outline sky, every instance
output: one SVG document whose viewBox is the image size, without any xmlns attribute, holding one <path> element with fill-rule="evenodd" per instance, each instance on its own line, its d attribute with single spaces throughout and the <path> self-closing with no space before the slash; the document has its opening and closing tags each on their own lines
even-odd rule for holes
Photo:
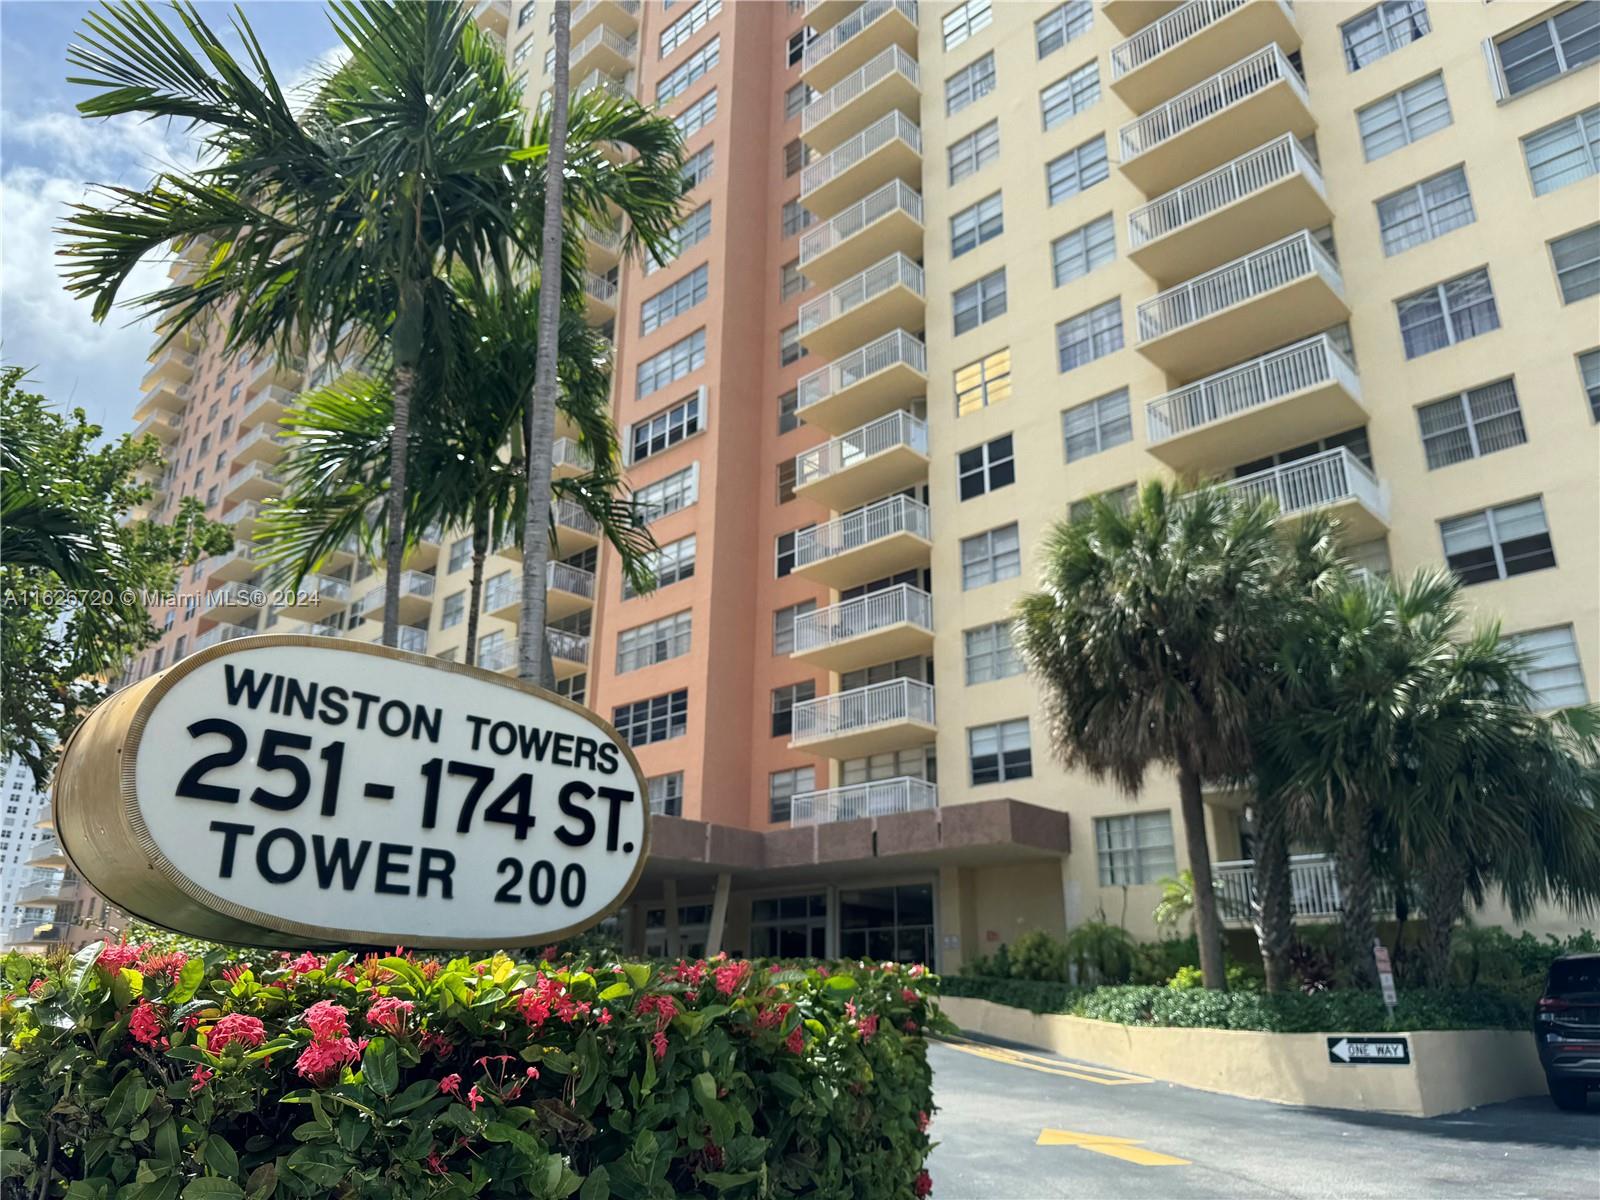
<svg viewBox="0 0 1600 1200">
<path fill-rule="evenodd" d="M 63 290 L 55 231 L 73 203 L 93 199 L 92 185 L 146 186 L 159 169 L 193 163 L 192 143 L 186 128 L 127 119 L 85 121 L 75 107 L 91 90 L 68 82 L 67 51 L 94 5 L 64 0 L 0 0 L 0 361 L 31 368 L 30 386 L 62 408 L 80 407 L 111 436 L 128 430 L 153 337 L 149 321 L 133 323 L 131 313 L 118 310 L 96 325 L 88 304 Z M 239 5 L 264 48 L 278 79 L 288 87 L 334 50 L 338 43 L 320 3 L 291 0 L 253 0 Z M 147 260 L 130 278 L 121 295 L 138 296 L 164 283 L 166 264 Z M 235 6 L 208 1 L 197 5 L 203 18 L 215 28 L 226 28 Z"/>
</svg>

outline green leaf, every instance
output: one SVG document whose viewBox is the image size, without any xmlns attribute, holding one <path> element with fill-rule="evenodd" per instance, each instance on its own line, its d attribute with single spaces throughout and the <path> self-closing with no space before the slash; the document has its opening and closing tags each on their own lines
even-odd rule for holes
<svg viewBox="0 0 1600 1200">
<path fill-rule="evenodd" d="M 623 972 L 635 989 L 644 989 L 648 984 L 652 974 L 652 969 L 648 964 L 640 963 L 628 963 L 623 965 Z"/>
<path fill-rule="evenodd" d="M 584 1180 L 578 1194 L 580 1200 L 610 1200 L 611 1190 L 609 1177 L 606 1167 L 602 1165 L 594 1168 Z"/>
<path fill-rule="evenodd" d="M 203 1156 L 206 1166 L 215 1174 L 231 1178 L 239 1172 L 239 1161 L 236 1153 L 224 1136 L 217 1134 L 212 1134 L 206 1139 Z"/>
<path fill-rule="evenodd" d="M 396 1049 L 392 1040 L 384 1037 L 375 1037 L 369 1043 L 363 1056 L 362 1065 L 363 1080 L 375 1093 L 386 1097 L 392 1095 L 398 1084 L 398 1061 Z"/>
<path fill-rule="evenodd" d="M 693 1077 L 691 1084 L 691 1090 L 696 1100 L 703 1108 L 716 1100 L 718 1088 L 715 1078 L 708 1072 L 701 1072 Z"/>
<path fill-rule="evenodd" d="M 242 1188 L 232 1180 L 213 1177 L 205 1177 L 192 1180 L 182 1191 L 181 1196 L 182 1200 L 242 1200 L 245 1194 Z"/>
<path fill-rule="evenodd" d="M 137 997 L 143 994 L 143 977 L 140 972 L 132 968 L 125 967 L 120 969 L 112 979 L 112 994 L 114 1002 L 118 1008 L 125 1008 Z"/>
<path fill-rule="evenodd" d="M 113 1130 L 124 1130 L 133 1124 L 149 1106 L 154 1092 L 144 1084 L 140 1075 L 132 1071 L 124 1076 L 112 1090 L 107 1100 L 102 1116 L 108 1127 Z"/>
<path fill-rule="evenodd" d="M 185 1003 L 192 999 L 205 978 L 206 972 L 206 965 L 203 958 L 190 958 L 185 964 L 176 982 L 169 991 L 165 999 L 167 1003 L 177 1005 Z"/>
<path fill-rule="evenodd" d="M 832 990 L 839 991 L 845 991 L 854 990 L 857 986 L 857 980 L 852 976 L 844 974 L 832 974 L 825 981 L 825 986 Z"/>
<path fill-rule="evenodd" d="M 635 989 L 629 982 L 618 981 L 599 992 L 598 999 L 603 1002 L 619 999 L 632 994 Z"/>
<path fill-rule="evenodd" d="M 246 1200 L 270 1200 L 277 1188 L 277 1170 L 275 1162 L 268 1162 L 252 1171 L 245 1184 Z"/>
<path fill-rule="evenodd" d="M 68 976 L 68 983 L 74 998 L 80 996 L 90 981 L 94 980 L 93 967 L 105 944 L 103 940 L 87 945 L 73 956 L 72 961 L 73 966 Z"/>
</svg>

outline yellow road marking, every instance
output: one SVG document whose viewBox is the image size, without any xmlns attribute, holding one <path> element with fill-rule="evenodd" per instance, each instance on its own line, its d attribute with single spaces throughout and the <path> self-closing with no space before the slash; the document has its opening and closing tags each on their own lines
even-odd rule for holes
<svg viewBox="0 0 1600 1200">
<path fill-rule="evenodd" d="M 1142 1143 L 1134 1139 L 1045 1128 L 1041 1131 L 1036 1145 L 1062 1145 L 1075 1146 L 1086 1150 L 1143 1166 L 1170 1166 L 1191 1165 L 1188 1160 L 1143 1148 Z"/>
<path fill-rule="evenodd" d="M 946 1038 L 946 1043 L 952 1049 L 986 1059 L 1047 1074 L 1110 1086 L 1149 1083 L 1149 1078 L 1110 1069 L 1075 1063 L 1068 1063 L 1002 1047 L 969 1041 Z"/>
</svg>

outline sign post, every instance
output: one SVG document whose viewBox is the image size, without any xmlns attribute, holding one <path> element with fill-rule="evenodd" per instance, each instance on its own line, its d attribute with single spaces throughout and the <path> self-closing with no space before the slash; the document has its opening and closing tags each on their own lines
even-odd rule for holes
<svg viewBox="0 0 1600 1200">
<path fill-rule="evenodd" d="M 1373 952 L 1383 998 L 1388 1014 L 1392 1018 L 1397 1000 L 1397 996 L 1389 951 L 1376 936 L 1373 942 Z"/>
<path fill-rule="evenodd" d="M 282 947 L 311 943 L 466 948 L 541 944 L 592 926 L 617 909 L 638 881 L 648 852 L 650 828 L 646 782 L 630 749 L 606 722 L 564 698 L 489 672 L 379 646 L 289 634 L 244 638 L 208 648 L 113 696 L 89 715 L 65 746 L 53 797 L 57 834 L 74 867 L 112 904 L 155 924 L 212 940 Z"/>
</svg>

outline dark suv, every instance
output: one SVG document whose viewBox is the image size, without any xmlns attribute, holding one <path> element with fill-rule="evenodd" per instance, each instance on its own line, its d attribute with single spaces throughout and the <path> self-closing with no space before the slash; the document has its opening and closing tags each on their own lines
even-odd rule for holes
<svg viewBox="0 0 1600 1200">
<path fill-rule="evenodd" d="M 1600 1089 L 1600 952 L 1565 955 L 1551 963 L 1544 993 L 1537 1003 L 1534 1019 L 1534 1035 L 1552 1099 L 1560 1109 L 1584 1110 L 1589 1089 Z"/>
</svg>

